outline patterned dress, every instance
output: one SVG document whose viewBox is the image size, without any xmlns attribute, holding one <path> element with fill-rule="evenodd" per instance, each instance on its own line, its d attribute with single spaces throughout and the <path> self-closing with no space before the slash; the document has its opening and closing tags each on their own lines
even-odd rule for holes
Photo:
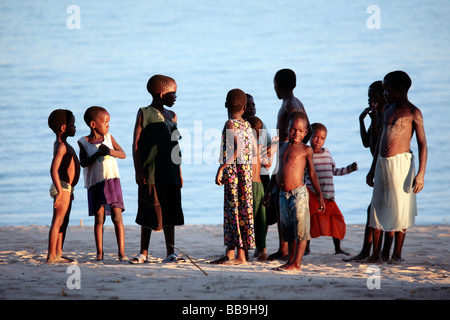
<svg viewBox="0 0 450 320">
<path fill-rule="evenodd" d="M 233 143 L 234 139 L 233 134 L 237 136 L 237 146 L 238 154 L 236 160 L 232 161 L 228 160 L 229 165 L 223 170 L 224 196 L 224 242 L 227 247 L 238 247 L 246 249 L 253 249 L 255 244 L 254 233 L 253 200 L 252 191 L 252 132 L 250 124 L 246 121 L 230 119 L 233 124 L 234 130 L 226 130 L 225 126 L 222 135 L 223 164 L 227 162 L 227 156 L 232 157 L 234 149 Z"/>
</svg>

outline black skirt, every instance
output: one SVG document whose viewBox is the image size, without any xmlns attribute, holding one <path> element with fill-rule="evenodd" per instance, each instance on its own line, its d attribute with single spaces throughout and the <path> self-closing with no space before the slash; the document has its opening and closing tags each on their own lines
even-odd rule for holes
<svg viewBox="0 0 450 320">
<path fill-rule="evenodd" d="M 162 216 L 163 227 L 168 226 L 178 226 L 184 224 L 184 217 L 181 204 L 181 190 L 179 185 L 173 184 L 156 184 L 151 193 L 148 185 L 139 186 L 138 191 L 138 210 L 136 218 L 136 223 L 144 227 L 155 229 L 157 228 L 156 210 L 161 210 Z"/>
</svg>

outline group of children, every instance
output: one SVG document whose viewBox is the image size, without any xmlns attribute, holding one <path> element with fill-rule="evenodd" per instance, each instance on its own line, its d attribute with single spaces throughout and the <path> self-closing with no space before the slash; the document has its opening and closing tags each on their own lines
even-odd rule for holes
<svg viewBox="0 0 450 320">
<path fill-rule="evenodd" d="M 327 136 L 327 128 L 321 123 L 310 123 L 302 103 L 293 94 L 296 83 L 295 72 L 289 69 L 281 69 L 274 76 L 274 90 L 282 103 L 277 116 L 278 137 L 268 138 L 263 122 L 257 117 L 253 97 L 239 89 L 229 90 L 225 101 L 228 117 L 222 132 L 221 160 L 215 179 L 216 184 L 224 186 L 224 243 L 227 251 L 224 256 L 211 262 L 217 264 L 239 264 L 248 261 L 248 250 L 256 247 L 255 254 L 259 260 L 279 258 L 287 261 L 279 269 L 300 270 L 303 256 L 309 253 L 309 240 L 321 236 L 332 236 L 336 253 L 348 254 L 341 249 L 340 244 L 346 233 L 344 218 L 334 200 L 333 176 L 347 174 L 357 170 L 357 163 L 337 169 L 328 149 L 323 147 Z M 371 147 L 374 159 L 366 182 L 374 188 L 372 201 L 369 207 L 363 249 L 358 256 L 343 259 L 347 261 L 367 258 L 373 245 L 372 261 L 388 260 L 390 248 L 395 236 L 395 246 L 392 260 L 399 261 L 406 230 L 413 222 L 417 211 L 415 196 L 423 187 L 427 150 L 423 121 L 420 110 L 408 101 L 407 94 L 411 81 L 408 74 L 397 70 L 369 87 L 369 107 L 360 115 L 361 133 L 364 146 Z M 92 107 L 85 112 L 85 121 L 91 130 L 90 135 L 79 139 L 80 161 L 66 139 L 75 134 L 74 116 L 69 110 L 56 110 L 49 116 L 49 125 L 56 134 L 51 174 L 53 182 L 51 194 L 54 199 L 54 213 L 49 235 L 48 262 L 65 259 L 62 255 L 62 246 L 69 217 L 73 188 L 77 183 L 81 164 L 88 193 L 89 215 L 95 215 L 95 232 L 98 260 L 103 258 L 102 242 L 104 217 L 110 212 L 114 223 L 119 250 L 119 259 L 125 260 L 123 223 L 121 214 L 124 209 L 116 158 L 125 158 L 125 153 L 108 131 L 109 114 L 104 108 Z M 167 262 L 180 260 L 174 252 L 175 226 L 184 224 L 180 190 L 183 183 L 180 167 L 181 159 L 177 138 L 177 115 L 164 107 L 174 106 L 177 88 L 175 80 L 167 76 L 155 75 L 148 80 L 147 88 L 153 99 L 150 106 L 139 109 L 134 130 L 133 155 L 137 183 L 139 187 L 137 222 L 141 227 L 141 251 L 129 262 L 142 263 L 148 259 L 148 248 L 152 230 L 163 230 L 166 240 Z M 266 237 L 268 222 L 274 213 L 279 235 L 279 250 L 271 256 L 267 256 Z M 416 176 L 410 142 L 415 131 L 419 148 L 419 170 Z M 272 165 L 272 158 L 277 162 L 269 182 L 266 172 Z M 372 120 L 368 133 L 365 129 L 364 118 L 368 113 Z M 381 234 L 385 231 L 385 245 L 381 251 Z"/>
</svg>

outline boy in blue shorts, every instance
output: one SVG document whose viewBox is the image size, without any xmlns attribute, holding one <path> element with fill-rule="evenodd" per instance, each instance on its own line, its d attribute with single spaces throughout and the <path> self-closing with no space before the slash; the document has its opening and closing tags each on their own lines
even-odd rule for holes
<svg viewBox="0 0 450 320">
<path fill-rule="evenodd" d="M 313 153 L 312 148 L 302 142 L 308 132 L 308 120 L 306 116 L 303 112 L 292 112 L 288 118 L 288 142 L 280 142 L 278 162 L 278 170 L 275 176 L 271 180 L 264 196 L 264 205 L 270 204 L 271 190 L 277 184 L 280 190 L 279 200 L 281 228 L 283 240 L 288 242 L 288 259 L 287 263 L 279 267 L 280 270 L 301 270 L 301 262 L 306 246 L 308 240 L 310 240 L 310 224 L 309 201 L 308 192 L 304 183 L 304 178 L 305 168 L 308 168 L 312 184 L 318 198 L 320 210 L 324 210 L 325 204 L 317 175 L 315 171 L 312 157 Z"/>
</svg>

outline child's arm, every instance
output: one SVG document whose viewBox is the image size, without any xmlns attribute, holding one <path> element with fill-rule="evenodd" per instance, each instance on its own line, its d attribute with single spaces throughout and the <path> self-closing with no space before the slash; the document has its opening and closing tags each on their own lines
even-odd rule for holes
<svg viewBox="0 0 450 320">
<path fill-rule="evenodd" d="M 54 209 L 59 208 L 62 203 L 62 199 L 63 191 L 59 175 L 59 168 L 61 164 L 63 158 L 67 151 L 67 146 L 63 143 L 58 143 L 58 145 L 53 158 L 51 165 L 50 172 L 52 181 L 55 186 L 58 193 L 55 200 L 54 205 Z"/>
<path fill-rule="evenodd" d="M 139 143 L 140 136 L 142 132 L 142 112 L 143 111 L 139 110 L 136 119 L 135 128 L 134 126 L 133 143 L 132 147 L 133 153 L 133 159 L 135 171 L 135 178 L 136 182 L 138 185 L 142 185 L 146 184 L 146 183 L 143 172 L 142 167 L 140 156 L 140 151 L 138 141 Z"/>
<path fill-rule="evenodd" d="M 215 183 L 219 185 L 222 185 L 222 181 L 223 171 L 228 165 L 228 164 L 232 163 L 236 160 L 237 156 L 238 147 L 237 146 L 238 140 L 237 142 L 237 137 L 234 131 L 234 127 L 232 122 L 231 121 L 227 121 L 225 125 L 226 133 L 226 137 L 228 137 L 228 133 L 229 133 L 231 129 L 233 133 L 233 152 L 231 158 L 228 151 L 232 151 L 231 150 L 231 148 L 228 148 L 229 142 L 227 145 L 227 142 L 225 148 L 230 149 L 230 150 L 227 150 L 227 158 L 225 159 L 225 163 L 224 163 L 220 165 L 216 174 Z"/>
<path fill-rule="evenodd" d="M 340 168 L 336 168 L 333 160 L 333 166 L 332 164 L 333 170 L 333 174 L 334 176 L 338 176 L 345 175 L 358 170 L 358 167 L 356 162 L 353 163 L 345 167 Z"/>
<path fill-rule="evenodd" d="M 276 175 L 272 175 L 272 176 L 268 185 L 265 191 L 265 193 L 263 199 L 263 205 L 267 207 L 270 206 L 271 193 L 277 182 L 276 181 Z"/>
<path fill-rule="evenodd" d="M 78 143 L 80 150 L 79 156 L 80 160 L 80 164 L 83 168 L 87 167 L 93 163 L 101 156 L 105 156 L 109 154 L 110 152 L 110 148 L 109 148 L 105 145 L 102 144 L 97 152 L 89 157 L 88 158 L 87 153 L 83 145 L 79 142 Z"/>
<path fill-rule="evenodd" d="M 368 107 L 363 110 L 359 117 L 361 139 L 364 147 L 367 148 L 370 146 L 370 136 L 369 132 L 371 131 L 371 126 L 369 126 L 369 130 L 366 130 L 364 120 L 367 114 L 370 112 L 371 108 L 372 107 Z"/>
<path fill-rule="evenodd" d="M 126 158 L 126 154 L 125 153 L 121 147 L 116 141 L 111 134 L 111 140 L 113 148 L 114 149 L 110 149 L 110 155 L 117 158 L 121 159 L 125 159 Z"/>
<path fill-rule="evenodd" d="M 371 167 L 366 177 L 366 182 L 369 186 L 373 187 L 374 185 L 374 181 L 373 183 L 374 177 L 376 164 L 379 153 L 379 145 L 381 137 L 381 134 L 380 134 L 377 141 L 373 157 L 373 159 Z M 382 123 L 380 130 L 380 132 L 383 132 L 384 128 L 384 124 Z"/>
<path fill-rule="evenodd" d="M 425 131 L 423 123 L 423 118 L 422 114 L 420 110 L 416 108 L 414 113 L 413 126 L 416 132 L 416 137 L 418 146 L 419 156 L 419 168 L 417 173 L 413 181 L 413 187 L 414 193 L 418 193 L 423 189 L 424 185 L 424 178 L 427 159 L 427 152 L 428 154 L 427 145 Z"/>
<path fill-rule="evenodd" d="M 313 153 L 312 148 L 308 147 L 306 159 L 306 165 L 310 179 L 312 185 L 318 198 L 319 206 L 319 211 L 325 211 L 325 204 L 320 186 L 320 183 L 316 172 L 314 167 L 313 158 Z"/>
</svg>

